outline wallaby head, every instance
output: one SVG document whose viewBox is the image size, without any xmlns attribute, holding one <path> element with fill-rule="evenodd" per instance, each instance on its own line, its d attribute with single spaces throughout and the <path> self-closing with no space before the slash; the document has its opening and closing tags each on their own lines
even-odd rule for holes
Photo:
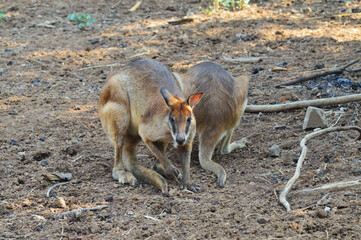
<svg viewBox="0 0 361 240">
<path fill-rule="evenodd" d="M 160 91 L 162 95 L 169 110 L 168 113 L 168 123 L 169 129 L 176 144 L 182 146 L 187 142 L 188 137 L 193 125 L 195 124 L 195 121 L 193 113 L 193 108 L 201 99 L 204 93 L 199 93 L 189 96 L 187 100 L 181 100 L 175 97 L 166 89 L 162 88 Z"/>
</svg>

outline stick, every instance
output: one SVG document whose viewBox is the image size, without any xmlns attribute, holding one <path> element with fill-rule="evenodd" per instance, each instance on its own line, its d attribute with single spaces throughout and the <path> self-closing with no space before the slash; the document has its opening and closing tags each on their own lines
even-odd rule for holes
<svg viewBox="0 0 361 240">
<path fill-rule="evenodd" d="M 336 188 L 343 188 L 352 186 L 359 185 L 361 184 L 361 178 L 357 178 L 359 179 L 343 181 L 339 182 L 332 183 L 324 185 L 323 186 L 312 189 L 308 188 L 302 190 L 302 192 L 313 192 L 313 191 L 329 189 Z"/>
<path fill-rule="evenodd" d="M 123 64 L 115 63 L 112 64 L 100 65 L 91 66 L 78 69 L 81 70 L 83 70 L 95 68 L 106 67 L 114 67 L 123 66 Z"/>
<path fill-rule="evenodd" d="M 268 58 L 270 57 L 250 57 L 240 58 L 236 58 L 234 59 L 223 56 L 222 55 L 221 59 L 226 62 L 237 63 L 237 62 L 240 63 L 255 63 L 261 61 L 263 59 Z"/>
<path fill-rule="evenodd" d="M 334 74 L 339 74 L 343 73 L 346 69 L 348 67 L 360 61 L 357 59 L 345 65 L 338 68 L 333 69 L 317 73 L 306 76 L 300 77 L 274 86 L 277 88 L 283 86 L 294 85 L 294 84 L 306 81 L 315 79 L 320 77 L 329 75 Z"/>
<path fill-rule="evenodd" d="M 83 212 L 90 211 L 101 210 L 105 208 L 107 208 L 110 206 L 108 205 L 103 205 L 99 206 L 90 208 L 86 208 L 76 209 L 71 211 L 60 213 L 54 216 L 54 218 L 59 218 L 66 215 L 72 215 L 74 214 L 76 216 L 80 215 Z"/>
<path fill-rule="evenodd" d="M 137 1 L 133 7 L 128 10 L 130 12 L 136 11 L 142 2 L 143 1 Z"/>
<path fill-rule="evenodd" d="M 51 190 L 56 187 L 62 185 L 64 185 L 70 183 L 70 181 L 66 182 L 56 184 L 49 188 L 49 189 L 46 194 L 47 198 L 48 196 L 49 198 Z"/>
<path fill-rule="evenodd" d="M 281 204 L 285 207 L 287 211 L 291 211 L 290 205 L 286 199 L 286 197 L 287 193 L 291 190 L 292 186 L 297 179 L 298 179 L 300 175 L 300 171 L 304 160 L 306 156 L 307 150 L 306 144 L 308 140 L 331 132 L 340 131 L 356 130 L 360 133 L 359 137 L 354 140 L 361 140 L 361 128 L 359 127 L 353 126 L 350 126 L 346 127 L 333 127 L 325 129 L 324 129 L 308 134 L 301 140 L 300 145 L 302 149 L 301 155 L 300 156 L 298 160 L 294 176 L 289 180 L 284 189 L 281 193 L 279 197 L 279 200 Z"/>
<path fill-rule="evenodd" d="M 160 222 L 164 222 L 162 220 L 158 219 L 155 218 L 151 216 L 145 215 L 144 217 L 148 219 Z"/>
<path fill-rule="evenodd" d="M 361 70 L 361 68 L 357 68 L 355 69 L 345 70 L 348 72 L 360 72 Z"/>
<path fill-rule="evenodd" d="M 345 104 L 345 103 L 361 101 L 361 94 L 355 94 L 351 95 L 331 98 L 329 98 L 312 100 L 298 101 L 290 103 L 283 104 L 269 105 L 248 105 L 245 110 L 245 112 L 251 113 L 266 112 L 278 112 L 288 110 L 300 109 L 305 107 L 314 106 L 322 106 L 340 104 Z"/>
</svg>

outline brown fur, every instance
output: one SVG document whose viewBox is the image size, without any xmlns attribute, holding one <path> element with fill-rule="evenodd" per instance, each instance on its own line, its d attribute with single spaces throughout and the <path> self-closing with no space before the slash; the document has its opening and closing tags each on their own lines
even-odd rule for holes
<svg viewBox="0 0 361 240">
<path fill-rule="evenodd" d="M 193 110 L 197 123 L 196 128 L 200 138 L 199 153 L 200 162 L 202 167 L 216 174 L 218 178 L 218 185 L 223 187 L 226 179 L 226 171 L 219 165 L 211 160 L 216 144 L 220 141 L 219 154 L 225 154 L 242 147 L 242 143 L 238 142 L 230 142 L 233 132 L 238 125 L 246 107 L 248 88 L 248 80 L 246 76 L 242 76 L 234 79 L 229 73 L 217 64 L 209 62 L 204 62 L 190 68 L 186 74 L 180 74 L 178 81 L 182 81 L 184 95 L 200 92 L 204 93 L 202 100 Z"/>
<path fill-rule="evenodd" d="M 100 96 L 99 115 L 104 129 L 114 145 L 114 160 L 113 177 L 123 183 L 130 183 L 135 184 L 137 179 L 151 183 L 160 189 L 163 193 L 167 194 L 167 183 L 161 175 L 140 165 L 136 157 L 136 148 L 140 140 L 143 140 L 148 147 L 161 163 L 162 172 L 165 176 L 177 179 L 181 177 L 179 171 L 164 155 L 164 147 L 176 137 L 177 143 L 182 142 L 177 147 L 182 156 L 182 176 L 181 180 L 183 185 L 189 185 L 189 163 L 191 147 L 195 133 L 195 123 L 194 119 L 188 124 L 190 128 L 187 134 L 183 132 L 188 118 L 193 116 L 192 109 L 188 104 L 172 75 L 165 66 L 155 61 L 141 59 L 132 62 L 114 73 L 110 74 Z M 175 115 L 176 134 L 170 131 L 169 115 Z"/>
</svg>

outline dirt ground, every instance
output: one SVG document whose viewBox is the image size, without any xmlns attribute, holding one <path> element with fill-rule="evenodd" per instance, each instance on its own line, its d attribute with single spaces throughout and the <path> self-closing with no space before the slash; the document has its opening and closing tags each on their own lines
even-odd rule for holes
<svg viewBox="0 0 361 240">
<path fill-rule="evenodd" d="M 309 132 L 302 129 L 306 109 L 273 113 L 246 113 L 232 139 L 248 138 L 248 146 L 224 156 L 213 156 L 226 170 L 228 177 L 225 188 L 216 188 L 216 176 L 203 170 L 198 163 L 196 140 L 192 151 L 191 179 L 200 184 L 202 192 L 196 193 L 179 190 L 176 183 L 169 182 L 170 196 L 165 198 L 152 185 L 142 184 L 136 187 L 121 184 L 112 179 L 113 149 L 101 127 L 97 112 L 99 95 L 107 74 L 138 57 L 160 61 L 174 71 L 183 72 L 193 65 L 202 61 L 214 61 L 236 76 L 246 73 L 250 78 L 249 104 L 272 104 L 361 93 L 361 72 L 355 73 L 350 72 L 284 88 L 275 88 L 274 84 L 307 74 L 345 64 L 361 57 L 361 4 L 357 1 L 318 0 L 300 1 L 251 1 L 251 7 L 237 12 L 225 11 L 206 14 L 207 1 L 194 0 L 180 1 L 144 0 L 135 12 L 127 12 L 136 1 L 101 0 L 65 1 L 35 0 L 0 1 L 1 12 L 7 13 L 0 24 L 0 220 L 0 239 L 361 239 L 361 190 L 359 186 L 308 193 L 300 192 L 306 188 L 316 188 L 324 184 L 361 178 L 361 144 L 352 140 L 358 135 L 354 132 L 337 132 L 312 140 L 300 177 L 288 197 L 293 210 L 287 213 L 276 197 L 293 175 L 300 149 L 299 142 Z M 360 125 L 360 102 L 324 107 L 330 125 L 343 126 Z M 87 13 L 97 20 L 81 32 L 66 16 L 73 13 Z M 42 175 L 51 173 L 72 173 L 72 179 L 69 184 L 58 186 L 51 190 L 50 197 L 46 196 L 48 189 L 59 181 L 48 181 Z M 224 56 L 232 58 L 243 57 L 265 57 L 262 61 L 255 63 L 232 63 L 221 60 Z M 139 158 L 145 166 L 151 167 L 154 158 L 143 144 L 139 148 Z M 108 204 L 108 208 L 76 214 L 58 215 L 75 209 L 95 207 Z M 168 20 L 181 18 L 188 15 L 195 21 L 179 25 L 169 25 Z M 273 158 L 268 150 L 273 144 L 281 148 L 281 155 Z M 170 148 L 167 156 L 179 167 L 174 150 Z M 289 71 L 270 71 L 280 65 Z M 58 201 L 59 197 L 64 199 L 66 206 L 61 207 Z M 349 68 L 361 68 L 358 63 Z"/>
</svg>

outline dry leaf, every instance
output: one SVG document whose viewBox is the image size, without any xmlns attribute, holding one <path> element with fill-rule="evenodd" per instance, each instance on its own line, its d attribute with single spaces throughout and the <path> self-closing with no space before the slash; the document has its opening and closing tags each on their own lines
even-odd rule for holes
<svg viewBox="0 0 361 240">
<path fill-rule="evenodd" d="M 143 1 L 140 1 L 136 2 L 136 3 L 133 7 L 128 10 L 130 12 L 132 12 L 138 9 L 138 8 L 142 2 Z"/>
<path fill-rule="evenodd" d="M 271 70 L 272 72 L 283 71 L 287 71 L 291 69 L 292 68 L 285 68 L 277 66 L 277 67 L 272 68 Z"/>
<path fill-rule="evenodd" d="M 72 175 L 69 173 L 55 173 L 53 174 L 42 174 L 42 176 L 46 179 L 50 181 L 70 181 L 72 179 Z"/>
</svg>

